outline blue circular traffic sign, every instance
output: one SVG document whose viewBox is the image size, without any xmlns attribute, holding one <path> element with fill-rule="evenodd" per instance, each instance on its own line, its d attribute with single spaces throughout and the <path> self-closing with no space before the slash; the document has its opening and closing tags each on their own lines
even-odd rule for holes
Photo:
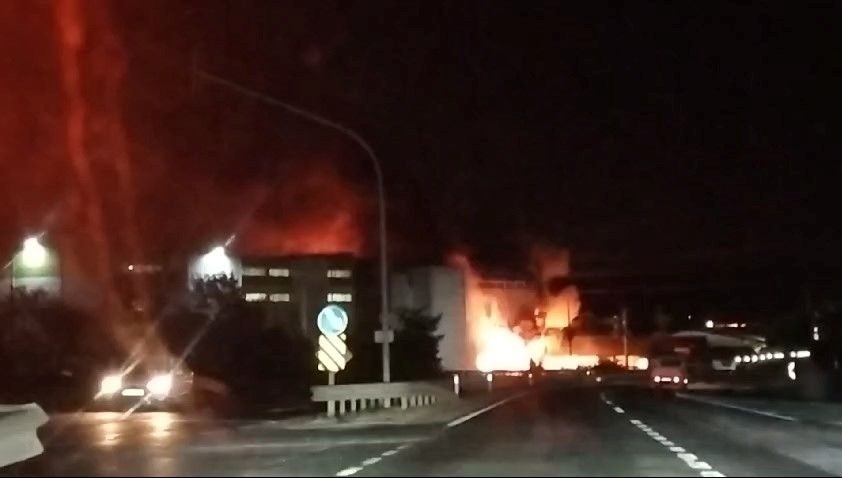
<svg viewBox="0 0 842 478">
<path fill-rule="evenodd" d="M 320 331 L 326 335 L 337 335 L 342 333 L 346 330 L 348 323 L 348 314 L 341 306 L 334 304 L 329 304 L 320 311 L 317 318 L 317 325 Z"/>
</svg>

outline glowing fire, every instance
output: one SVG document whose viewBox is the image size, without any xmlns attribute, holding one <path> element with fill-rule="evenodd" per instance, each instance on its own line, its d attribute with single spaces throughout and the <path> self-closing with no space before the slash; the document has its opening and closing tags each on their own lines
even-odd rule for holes
<svg viewBox="0 0 842 478">
<path fill-rule="evenodd" d="M 465 281 L 468 329 L 477 369 L 484 372 L 495 371 L 528 371 L 533 363 L 542 365 L 546 369 L 574 368 L 596 364 L 596 358 L 590 357 L 580 360 L 569 356 L 569 350 L 562 350 L 564 345 L 560 339 L 560 329 L 570 326 L 572 319 L 579 315 L 580 305 L 578 290 L 571 284 L 559 290 L 551 290 L 550 281 L 566 277 L 569 273 L 569 254 L 565 250 L 543 247 L 533 249 L 533 268 L 538 284 L 533 290 L 492 290 L 480 288 L 480 278 L 464 254 L 453 254 L 448 263 L 463 270 Z M 530 312 L 534 309 L 534 316 L 523 317 L 518 308 L 528 308 Z"/>
<path fill-rule="evenodd" d="M 460 253 L 451 256 L 449 263 L 461 269 L 465 275 L 465 283 L 468 327 L 470 342 L 475 353 L 474 363 L 478 370 L 485 372 L 496 371 L 528 371 L 532 362 L 540 364 L 547 349 L 544 337 L 538 336 L 528 340 L 509 327 L 509 321 L 501 312 L 498 297 L 480 287 L 480 278 L 466 257 Z"/>
<path fill-rule="evenodd" d="M 476 368 L 483 372 L 498 371 L 529 371 L 531 358 L 529 348 L 523 339 L 506 327 L 492 327 L 486 331 L 483 341 L 483 347 L 476 358 Z"/>
<path fill-rule="evenodd" d="M 348 253 L 359 255 L 364 247 L 364 226 L 359 219 L 367 213 L 366 198 L 352 186 L 351 181 L 342 177 L 329 163 L 316 161 L 303 164 L 290 174 L 290 178 L 264 194 L 255 213 L 237 234 L 237 249 L 248 254 L 315 254 Z"/>
</svg>

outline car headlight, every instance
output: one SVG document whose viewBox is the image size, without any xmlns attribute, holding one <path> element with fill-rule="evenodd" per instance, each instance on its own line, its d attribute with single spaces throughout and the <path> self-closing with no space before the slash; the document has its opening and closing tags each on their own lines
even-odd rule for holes
<svg viewBox="0 0 842 478">
<path fill-rule="evenodd" d="M 172 386 L 172 375 L 167 373 L 168 374 L 160 374 L 155 376 L 148 381 L 146 387 L 152 395 L 164 396 L 168 395 Z"/>
<path fill-rule="evenodd" d="M 122 376 L 119 374 L 112 374 L 104 377 L 100 384 L 100 395 L 111 395 L 119 391 L 122 387 Z"/>
</svg>

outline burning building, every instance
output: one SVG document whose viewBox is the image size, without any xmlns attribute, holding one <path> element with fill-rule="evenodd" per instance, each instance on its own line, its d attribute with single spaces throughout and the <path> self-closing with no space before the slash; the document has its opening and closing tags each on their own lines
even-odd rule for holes
<svg viewBox="0 0 842 478">
<path fill-rule="evenodd" d="M 473 268 L 465 255 L 455 255 L 450 258 L 449 266 L 419 268 L 392 275 L 393 307 L 423 309 L 434 315 L 442 315 L 438 331 L 443 337 L 439 347 L 443 368 L 450 370 L 509 371 L 526 371 L 536 366 L 558 368 L 556 357 L 563 355 L 569 356 L 569 350 L 565 350 L 561 331 L 572 325 L 580 307 L 577 290 L 571 284 L 556 290 L 548 284 L 549 280 L 569 273 L 568 265 L 555 263 L 544 257 L 537 259 L 543 267 L 534 277 L 516 279 L 484 277 Z M 566 253 L 551 259 L 567 261 L 569 257 Z"/>
</svg>

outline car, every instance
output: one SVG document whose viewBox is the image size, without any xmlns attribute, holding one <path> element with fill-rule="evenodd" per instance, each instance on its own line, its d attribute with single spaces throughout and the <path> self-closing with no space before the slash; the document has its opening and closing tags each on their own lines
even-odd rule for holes
<svg viewBox="0 0 842 478">
<path fill-rule="evenodd" d="M 160 408 L 168 408 L 182 406 L 187 404 L 192 390 L 193 374 L 183 366 L 178 366 L 168 369 L 154 368 L 142 365 L 138 365 L 126 370 L 118 370 L 105 373 L 100 380 L 98 392 L 94 396 L 95 402 L 100 405 L 123 408 L 129 407 Z"/>
</svg>

